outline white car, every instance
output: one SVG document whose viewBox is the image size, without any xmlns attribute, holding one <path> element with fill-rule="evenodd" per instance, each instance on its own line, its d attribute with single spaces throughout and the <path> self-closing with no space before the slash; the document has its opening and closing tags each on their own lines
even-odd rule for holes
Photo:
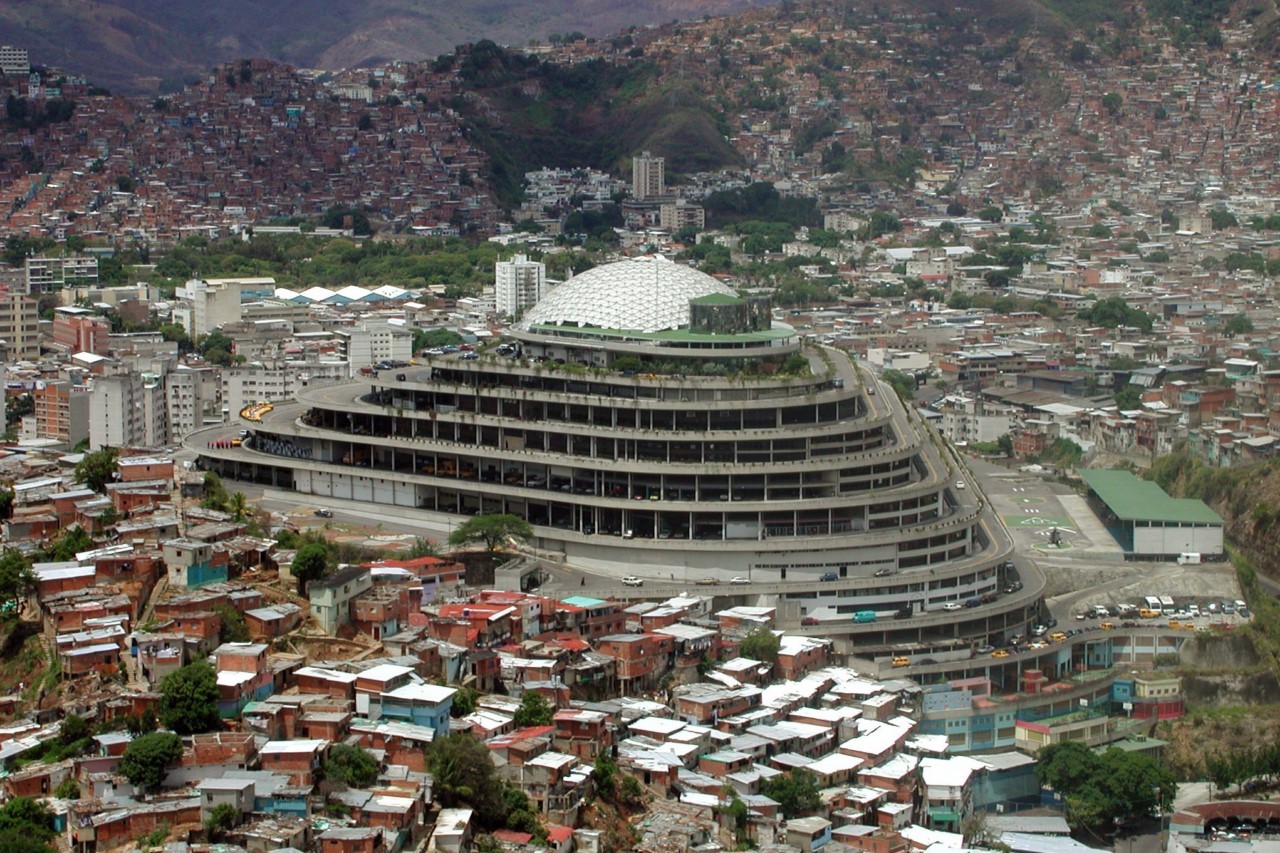
<svg viewBox="0 0 1280 853">
<path fill-rule="evenodd" d="M 963 606 L 957 602 L 948 602 L 942 605 L 942 610 L 947 611 L 957 611 L 961 610 Z"/>
<path fill-rule="evenodd" d="M 962 480 L 957 480 L 954 487 L 958 490 L 965 490 L 967 487 L 966 482 Z"/>
<path fill-rule="evenodd" d="M 750 579 L 746 577 L 740 576 L 735 576 L 730 579 L 729 583 L 737 585 L 747 585 L 751 583 Z"/>
<path fill-rule="evenodd" d="M 635 587 L 639 587 L 643 585 L 643 581 L 641 578 L 634 576 L 624 576 L 622 579 L 622 583 L 627 586 Z"/>
</svg>

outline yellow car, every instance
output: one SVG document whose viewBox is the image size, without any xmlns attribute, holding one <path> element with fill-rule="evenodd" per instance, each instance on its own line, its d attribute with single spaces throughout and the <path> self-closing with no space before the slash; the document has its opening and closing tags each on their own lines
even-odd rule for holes
<svg viewBox="0 0 1280 853">
<path fill-rule="evenodd" d="M 1009 651 L 1005 649 L 998 649 L 992 653 L 992 658 L 1005 658 L 1010 655 Z"/>
<path fill-rule="evenodd" d="M 1157 618 L 1161 615 L 1160 611 L 1144 608 L 1139 610 L 1139 617 L 1145 619 L 1152 619 Z"/>
<path fill-rule="evenodd" d="M 1055 643 L 1059 643 L 1063 642 L 1068 638 L 1064 632 L 1052 632 L 1048 637 L 1049 641 Z"/>
<path fill-rule="evenodd" d="M 896 668 L 899 667 L 904 667 L 910 665 L 910 659 L 907 657 L 900 656 L 892 658 L 892 666 Z"/>
<path fill-rule="evenodd" d="M 1108 621 L 1104 621 L 1100 623 L 1099 628 L 1102 630 L 1110 630 L 1114 628 L 1114 623 Z"/>
<path fill-rule="evenodd" d="M 1176 620 L 1170 620 L 1168 623 L 1168 627 L 1172 629 L 1176 629 L 1181 628 L 1181 623 Z"/>
</svg>

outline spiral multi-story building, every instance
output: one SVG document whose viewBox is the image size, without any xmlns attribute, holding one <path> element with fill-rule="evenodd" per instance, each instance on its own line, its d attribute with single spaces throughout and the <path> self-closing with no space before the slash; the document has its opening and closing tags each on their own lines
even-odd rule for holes
<svg viewBox="0 0 1280 853">
<path fill-rule="evenodd" d="M 998 595 L 1009 545 L 975 489 L 957 489 L 958 461 L 930 429 L 915 423 L 893 393 L 840 351 L 809 345 L 792 328 L 774 321 L 766 299 L 743 299 L 713 277 L 659 258 L 643 258 L 595 268 L 560 285 L 513 328 L 506 344 L 475 357 L 447 356 L 360 382 L 309 390 L 265 415 L 244 447 L 211 449 L 200 433 L 189 440 L 206 467 L 228 476 L 326 498 L 394 506 L 442 530 L 461 517 L 509 512 L 533 524 L 539 549 L 560 553 L 565 563 L 601 573 L 683 581 L 738 579 L 792 601 L 805 619 L 849 623 L 856 612 L 877 611 L 882 624 L 893 616 L 942 617 L 944 607 L 987 605 Z M 1028 611 L 987 625 L 992 630 L 1026 622 Z"/>
</svg>

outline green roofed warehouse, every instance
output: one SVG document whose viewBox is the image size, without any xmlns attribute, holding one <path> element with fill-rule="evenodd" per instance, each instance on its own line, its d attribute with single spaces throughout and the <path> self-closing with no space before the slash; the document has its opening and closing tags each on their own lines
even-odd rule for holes
<svg viewBox="0 0 1280 853">
<path fill-rule="evenodd" d="M 1129 472 L 1118 470 L 1085 470 L 1080 473 L 1087 486 L 1090 504 L 1131 559 L 1173 559 L 1184 553 L 1198 553 L 1209 560 L 1223 556 L 1223 519 L 1201 500 L 1176 499 L 1168 495 L 1155 483 L 1139 479 Z"/>
</svg>

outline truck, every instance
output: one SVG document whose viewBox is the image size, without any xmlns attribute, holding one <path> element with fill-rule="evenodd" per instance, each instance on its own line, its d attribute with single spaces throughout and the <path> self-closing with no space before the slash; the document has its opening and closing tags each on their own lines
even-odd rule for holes
<svg viewBox="0 0 1280 853">
<path fill-rule="evenodd" d="M 1183 552 L 1179 554 L 1176 562 L 1180 565 L 1198 565 L 1202 563 L 1202 555 L 1198 552 Z"/>
</svg>

